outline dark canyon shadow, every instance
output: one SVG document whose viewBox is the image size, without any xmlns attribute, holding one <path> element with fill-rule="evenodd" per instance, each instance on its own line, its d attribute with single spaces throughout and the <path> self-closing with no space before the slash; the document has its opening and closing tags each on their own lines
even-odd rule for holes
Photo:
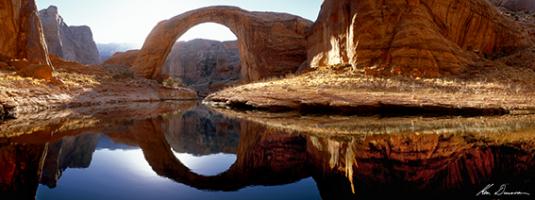
<svg viewBox="0 0 535 200">
<path fill-rule="evenodd" d="M 91 165 L 92 154 L 99 149 L 116 149 L 141 148 L 145 159 L 154 172 L 173 181 L 206 191 L 236 191 L 252 186 L 271 186 L 288 184 L 312 177 L 323 199 L 375 199 L 392 195 L 417 199 L 431 197 L 440 199 L 458 197 L 465 199 L 493 199 L 493 196 L 476 196 L 487 184 L 509 184 L 509 191 L 521 191 L 535 194 L 535 141 L 535 122 L 532 117 L 456 119 L 412 119 L 330 118 L 329 122 L 336 123 L 336 127 L 320 118 L 254 114 L 255 118 L 247 118 L 248 114 L 228 112 L 224 114 L 202 107 L 196 107 L 185 111 L 143 119 L 126 120 L 112 126 L 62 133 L 37 133 L 43 137 L 18 137 L 0 140 L 0 188 L 3 199 L 34 199 L 39 183 L 54 188 L 65 170 L 72 168 L 86 168 Z M 175 156 L 174 151 L 200 155 L 223 153 L 236 154 L 236 160 L 225 172 L 212 176 L 194 173 Z M 531 196 L 502 196 L 503 199 L 527 199 Z M 354 134 L 344 134 L 343 130 L 349 131 Z M 480 124 L 479 128 L 471 125 Z"/>
</svg>

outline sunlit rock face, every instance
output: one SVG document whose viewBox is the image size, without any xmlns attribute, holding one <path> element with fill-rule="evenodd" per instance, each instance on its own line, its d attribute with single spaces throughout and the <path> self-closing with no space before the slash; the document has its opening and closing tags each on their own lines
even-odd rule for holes
<svg viewBox="0 0 535 200">
<path fill-rule="evenodd" d="M 165 66 L 162 72 L 163 76 L 169 76 L 181 79 L 183 83 L 194 88 L 201 96 L 205 96 L 209 93 L 214 92 L 224 87 L 238 82 L 240 78 L 240 64 L 239 49 L 236 41 L 223 42 L 198 39 L 192 41 L 176 43 L 173 48 L 166 61 Z"/>
<path fill-rule="evenodd" d="M 243 81 L 259 80 L 268 77 L 279 76 L 296 71 L 299 66 L 306 60 L 306 34 L 312 22 L 297 16 L 281 13 L 259 12 L 249 12 L 236 7 L 220 6 L 214 6 L 190 11 L 159 23 L 150 34 L 144 44 L 134 64 L 133 69 L 137 74 L 149 78 L 159 79 L 166 59 L 177 39 L 192 27 L 201 23 L 210 22 L 218 23 L 228 27 L 238 37 L 238 46 L 240 51 L 241 75 Z"/>
<path fill-rule="evenodd" d="M 535 10 L 535 1 L 531 0 L 492 0 L 490 1 L 499 6 L 502 6 L 511 10 L 516 11 L 523 11 L 534 12 Z"/>
<path fill-rule="evenodd" d="M 39 11 L 39 15 L 42 24 L 49 53 L 60 57 L 66 60 L 79 62 L 83 64 L 96 64 L 100 63 L 100 58 L 96 44 L 93 39 L 93 35 L 91 29 L 87 26 L 68 26 L 58 12 L 58 8 L 54 6 L 50 6 L 49 8 Z"/>
<path fill-rule="evenodd" d="M 29 64 L 38 64 L 49 70 L 42 70 L 51 72 L 47 74 L 40 74 L 39 76 L 51 77 L 52 68 L 50 62 L 39 18 L 38 17 L 34 0 L 14 0 L 10 1 L 0 1 L 0 30 L 0 57 L 4 57 L 6 59 L 25 59 L 30 62 L 23 67 L 29 66 Z M 29 76 L 33 76 L 34 74 L 29 73 Z"/>
<path fill-rule="evenodd" d="M 318 19 L 314 25 L 308 38 L 308 59 L 311 67 L 346 66 L 362 69 L 371 74 L 381 75 L 400 74 L 416 77 L 436 77 L 449 74 L 459 74 L 484 58 L 493 58 L 502 56 L 531 45 L 526 32 L 518 24 L 500 14 L 495 7 L 485 0 L 458 1 L 452 0 L 394 0 L 384 1 L 364 0 L 360 1 L 344 0 L 325 0 Z"/>
</svg>

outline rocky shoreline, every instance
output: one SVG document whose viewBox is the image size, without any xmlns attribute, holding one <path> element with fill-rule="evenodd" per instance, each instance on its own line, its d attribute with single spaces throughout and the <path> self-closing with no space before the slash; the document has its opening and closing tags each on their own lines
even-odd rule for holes
<svg viewBox="0 0 535 200">
<path fill-rule="evenodd" d="M 19 77 L 15 72 L 8 69 L 0 70 L 0 96 L 3 113 L 4 118 L 15 118 L 21 114 L 34 113 L 46 110 L 68 108 L 73 108 L 100 105 L 141 102 L 158 102 L 172 100 L 178 101 L 185 100 L 198 100 L 196 92 L 191 89 L 183 87 L 178 87 L 174 88 L 166 87 L 155 81 L 137 77 L 132 75 L 128 69 L 115 66 L 87 65 L 72 62 L 64 61 L 56 57 L 51 57 L 55 67 L 54 80 L 50 81 Z"/>
<path fill-rule="evenodd" d="M 373 78 L 353 72 L 333 72 L 317 71 L 281 79 L 269 80 L 230 88 L 211 94 L 203 100 L 205 104 L 217 107 L 224 107 L 242 110 L 255 110 L 277 112 L 295 111 L 305 114 L 322 114 L 355 115 L 367 116 L 372 115 L 392 116 L 403 115 L 424 115 L 439 116 L 443 115 L 464 116 L 481 116 L 515 114 L 535 114 L 535 90 L 532 85 L 534 80 L 513 80 L 518 83 L 513 87 L 506 80 L 490 79 L 486 81 L 451 79 L 426 79 L 414 80 L 400 77 L 382 78 Z M 483 75 L 487 77 L 493 77 L 490 75 Z"/>
<path fill-rule="evenodd" d="M 518 112 L 517 111 L 496 107 L 479 108 L 475 107 L 455 107 L 448 105 L 423 105 L 409 104 L 405 105 L 393 103 L 383 103 L 379 101 L 370 104 L 354 105 L 333 105 L 326 103 L 307 103 L 303 102 L 291 105 L 285 103 L 270 105 L 259 105 L 255 106 L 247 101 L 231 101 L 218 99 L 211 102 L 205 102 L 206 105 L 212 106 L 218 108 L 222 107 L 237 110 L 259 111 L 276 112 L 297 112 L 303 115 L 332 115 L 355 116 L 380 116 L 384 117 L 405 116 L 461 116 L 465 117 L 506 115 Z"/>
</svg>

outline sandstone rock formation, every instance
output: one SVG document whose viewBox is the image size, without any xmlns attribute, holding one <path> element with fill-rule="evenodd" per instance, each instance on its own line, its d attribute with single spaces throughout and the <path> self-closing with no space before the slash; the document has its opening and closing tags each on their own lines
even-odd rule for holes
<svg viewBox="0 0 535 200">
<path fill-rule="evenodd" d="M 58 8 L 54 6 L 51 6 L 46 9 L 39 11 L 39 15 L 43 27 L 44 33 L 48 48 L 49 53 L 60 57 L 66 60 L 79 62 L 83 64 L 96 64 L 100 63 L 100 56 L 96 44 L 93 39 L 93 35 L 90 28 L 87 26 L 68 26 L 63 19 L 58 13 Z"/>
<path fill-rule="evenodd" d="M 112 57 L 115 53 L 128 51 L 129 50 L 135 49 L 136 45 L 135 44 L 125 43 L 108 43 L 104 44 L 100 43 L 97 43 L 97 48 L 100 55 L 100 59 L 101 61 L 105 61 Z"/>
<path fill-rule="evenodd" d="M 490 1 L 499 6 L 501 6 L 514 11 L 521 11 L 534 12 L 535 10 L 535 1 L 531 0 L 492 0 Z"/>
<path fill-rule="evenodd" d="M 485 0 L 464 1 L 448 0 L 393 0 L 385 1 L 363 0 L 359 1 L 345 0 L 325 0 L 318 19 L 314 25 L 308 38 L 308 60 L 312 68 L 331 66 L 349 66 L 360 69 L 364 69 L 382 74 L 401 74 L 417 77 L 436 77 L 449 74 L 458 74 L 484 58 L 494 58 L 511 53 L 531 45 L 526 32 L 517 24 L 499 13 L 495 7 Z"/>
<path fill-rule="evenodd" d="M 175 44 L 166 61 L 165 66 L 162 71 L 162 75 L 179 78 L 186 85 L 193 87 L 201 96 L 205 96 L 210 93 L 237 82 L 240 80 L 240 62 L 238 45 L 236 41 L 223 42 L 199 39 L 186 42 L 180 42 Z"/>
<path fill-rule="evenodd" d="M 41 64 L 32 64 L 24 67 L 20 69 L 17 73 L 21 76 L 26 77 L 30 77 L 47 80 L 52 80 L 53 76 L 52 75 L 53 70 L 52 69 L 49 65 Z"/>
<path fill-rule="evenodd" d="M 139 75 L 149 78 L 161 79 L 161 72 L 166 58 L 178 38 L 192 27 L 201 23 L 210 22 L 218 23 L 228 27 L 237 37 L 241 61 L 241 76 L 244 81 L 258 80 L 263 78 L 282 75 L 293 72 L 306 60 L 306 41 L 305 36 L 312 22 L 296 16 L 280 13 L 256 12 L 249 12 L 236 7 L 216 6 L 190 11 L 159 23 L 149 35 L 133 67 L 134 71 Z"/>
<path fill-rule="evenodd" d="M 115 55 L 112 56 L 103 63 L 105 65 L 115 65 L 125 67 L 132 67 L 134 63 L 137 58 L 139 51 L 140 50 L 131 50 L 124 52 L 118 52 L 113 54 Z"/>
<path fill-rule="evenodd" d="M 38 17 L 34 0 L 15 0 L 11 1 L 0 1 L 0 27 L 0 57 L 3 57 L 7 59 L 15 59 L 26 60 L 33 64 L 41 64 L 51 72 L 53 70 L 48 57 L 47 49 L 42 31 L 41 25 Z M 29 76 L 33 76 L 31 72 Z M 51 77 L 51 73 L 47 75 Z"/>
</svg>

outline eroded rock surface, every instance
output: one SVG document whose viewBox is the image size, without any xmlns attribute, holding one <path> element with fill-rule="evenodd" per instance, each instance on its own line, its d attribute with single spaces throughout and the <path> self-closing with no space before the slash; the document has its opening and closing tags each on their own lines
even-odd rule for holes
<svg viewBox="0 0 535 200">
<path fill-rule="evenodd" d="M 45 66 L 50 73 L 45 76 L 51 77 L 52 67 L 48 56 L 47 47 L 45 43 L 40 21 L 38 17 L 34 0 L 14 0 L 10 1 L 0 1 L 0 30 L 0 57 L 4 58 L 1 60 L 12 60 L 10 59 L 26 60 L 32 64 L 40 64 Z M 35 77 L 30 72 L 30 76 Z"/>
<path fill-rule="evenodd" d="M 308 56 L 310 64 L 313 68 L 331 66 L 351 66 L 355 68 L 363 68 L 376 74 L 398 74 L 409 75 L 413 77 L 437 77 L 449 74 L 459 74 L 484 58 L 494 58 L 509 54 L 531 45 L 528 35 L 519 25 L 498 12 L 496 8 L 487 1 L 482 0 L 466 1 L 444 0 L 393 0 L 385 1 L 363 0 L 359 1 L 345 0 L 328 0 L 324 3 L 318 19 L 314 25 L 308 38 Z"/>
<path fill-rule="evenodd" d="M 48 47 L 49 53 L 60 57 L 66 60 L 79 62 L 83 64 L 96 64 L 100 63 L 100 56 L 96 44 L 93 39 L 93 35 L 91 29 L 87 26 L 68 26 L 58 12 L 58 8 L 54 6 L 51 6 L 38 12 L 41 20 L 47 45 Z"/>
<path fill-rule="evenodd" d="M 280 13 L 258 12 L 249 12 L 236 7 L 216 6 L 190 11 L 159 23 L 149 35 L 133 67 L 134 71 L 139 75 L 149 78 L 161 78 L 161 72 L 167 56 L 170 52 L 176 40 L 190 28 L 201 23 L 210 22 L 218 23 L 228 27 L 237 37 L 241 61 L 241 76 L 244 81 L 258 80 L 268 77 L 278 76 L 293 72 L 306 60 L 306 34 L 312 22 L 296 16 Z"/>
</svg>

